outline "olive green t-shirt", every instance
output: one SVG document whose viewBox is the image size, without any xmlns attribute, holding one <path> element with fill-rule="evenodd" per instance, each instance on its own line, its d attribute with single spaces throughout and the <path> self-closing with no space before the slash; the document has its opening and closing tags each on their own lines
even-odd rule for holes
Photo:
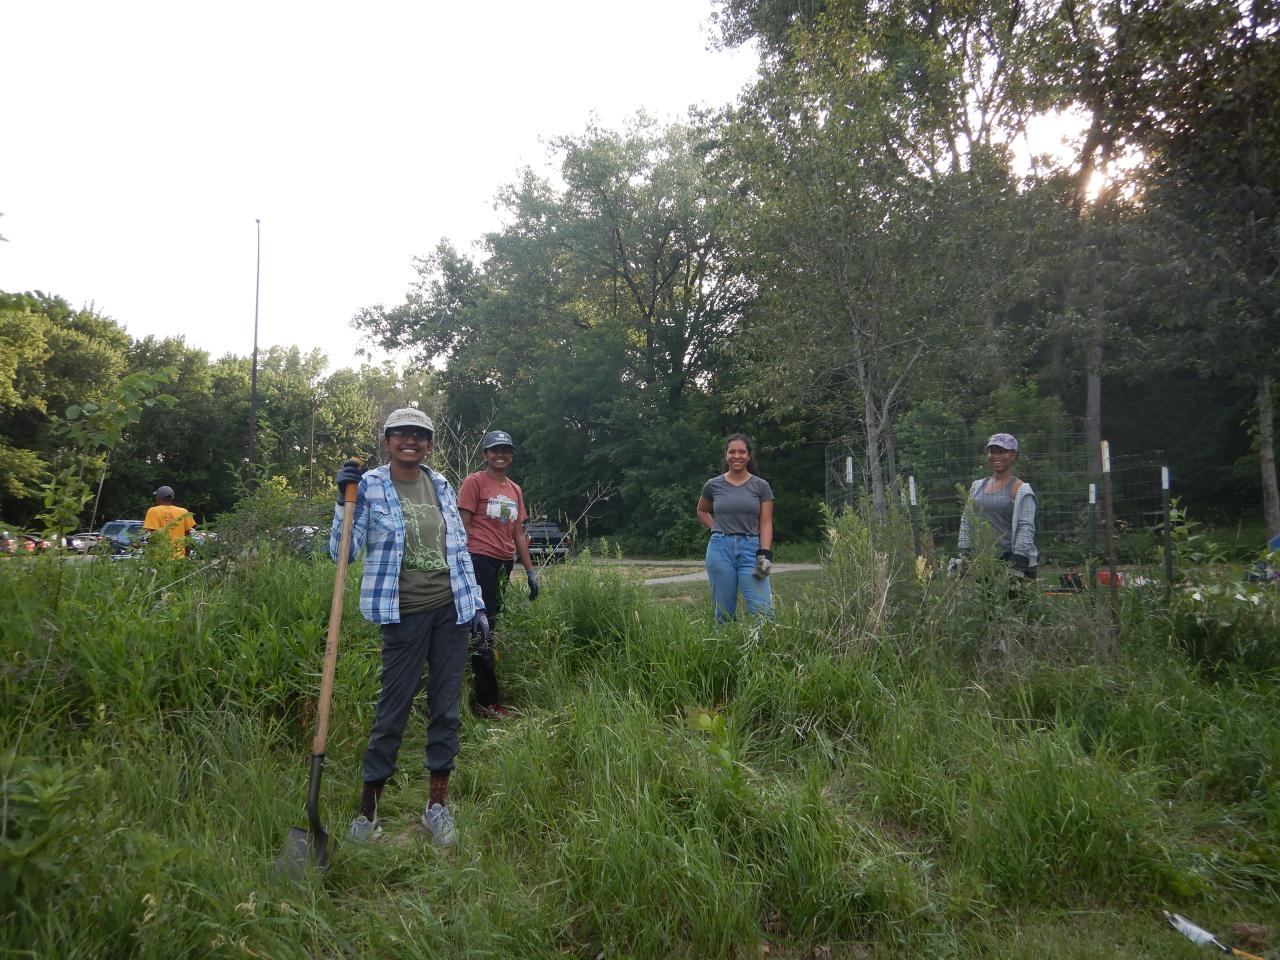
<svg viewBox="0 0 1280 960">
<path fill-rule="evenodd" d="M 434 485 L 424 472 L 414 481 L 393 480 L 400 501 L 405 531 L 404 554 L 399 577 L 400 615 L 431 610 L 453 600 L 453 594 L 445 551 L 445 526 Z"/>
</svg>

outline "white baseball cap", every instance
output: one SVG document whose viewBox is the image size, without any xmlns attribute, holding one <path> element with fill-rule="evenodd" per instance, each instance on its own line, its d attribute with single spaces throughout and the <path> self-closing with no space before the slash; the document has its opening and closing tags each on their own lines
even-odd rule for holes
<svg viewBox="0 0 1280 960">
<path fill-rule="evenodd" d="M 430 418 L 420 410 L 413 408 L 401 408 L 393 411 L 388 417 L 384 424 L 383 430 L 384 436 L 388 430 L 397 427 L 414 427 L 426 430 L 434 435 L 434 427 Z"/>
</svg>

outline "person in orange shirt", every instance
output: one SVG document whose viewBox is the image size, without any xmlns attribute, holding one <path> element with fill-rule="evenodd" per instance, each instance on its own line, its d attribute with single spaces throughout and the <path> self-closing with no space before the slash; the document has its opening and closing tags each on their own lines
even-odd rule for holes
<svg viewBox="0 0 1280 960">
<path fill-rule="evenodd" d="M 174 504 L 175 495 L 171 486 L 163 485 L 154 492 L 155 505 L 148 510 L 144 520 L 144 530 L 148 532 L 163 531 L 171 539 L 172 555 L 176 560 L 186 557 L 187 533 L 195 527 L 195 522 L 189 511 Z"/>
</svg>

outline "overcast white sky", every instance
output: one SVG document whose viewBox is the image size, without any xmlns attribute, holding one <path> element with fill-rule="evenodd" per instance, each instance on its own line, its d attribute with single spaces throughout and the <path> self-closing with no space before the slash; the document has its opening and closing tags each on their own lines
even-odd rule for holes
<svg viewBox="0 0 1280 960">
<path fill-rule="evenodd" d="M 7 134 L 0 164 L 0 290 L 44 290 L 117 319 L 134 337 L 176 335 L 214 355 L 250 353 L 253 333 L 255 218 L 262 219 L 262 270 L 259 343 L 323 348 L 334 367 L 354 364 L 358 339 L 349 319 L 363 305 L 399 302 L 413 277 L 411 258 L 429 252 L 443 235 L 462 248 L 498 225 L 491 198 L 523 165 L 547 162 L 541 138 L 582 131 L 592 112 L 615 127 L 641 108 L 662 119 L 678 119 L 690 104 L 727 104 L 755 73 L 755 51 L 708 52 L 710 0 L 491 0 L 483 5 L 406 0 L 352 4 L 227 0 L 219 3 L 14 1 L 0 8 L 0 111 Z"/>
</svg>

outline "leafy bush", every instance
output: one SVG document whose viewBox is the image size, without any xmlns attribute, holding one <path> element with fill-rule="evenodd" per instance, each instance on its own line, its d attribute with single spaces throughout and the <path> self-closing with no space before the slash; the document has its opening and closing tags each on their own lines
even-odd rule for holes
<svg viewBox="0 0 1280 960">
<path fill-rule="evenodd" d="M 327 549 L 316 550 L 310 540 L 299 533 L 302 527 L 316 527 L 326 543 L 333 516 L 333 500 L 329 497 L 318 497 L 308 500 L 294 492 L 284 477 L 271 477 L 262 481 L 253 492 L 242 497 L 233 509 L 219 516 L 215 528 L 218 539 L 213 553 L 242 556 L 252 551 L 268 550 L 327 556 Z"/>
<path fill-rule="evenodd" d="M 19 893 L 33 900 L 47 896 L 69 873 L 67 859 L 74 854 L 86 778 L 79 769 L 59 763 L 44 763 L 30 757 L 20 757 L 11 752 L 0 757 L 0 784 L 4 798 L 0 806 L 0 909 L 10 909 Z"/>
<path fill-rule="evenodd" d="M 1280 667 L 1280 590 L 1273 581 L 1250 582 L 1243 579 L 1239 570 L 1228 566 L 1219 545 L 1201 532 L 1200 523 L 1189 518 L 1183 507 L 1175 503 L 1172 513 L 1172 534 L 1176 568 L 1189 571 L 1187 578 L 1176 591 L 1170 613 L 1174 632 L 1193 660 L 1213 668 L 1226 664 L 1238 664 L 1252 670 L 1275 670 Z M 1260 561 L 1265 568 L 1269 558 L 1263 553 Z"/>
</svg>

